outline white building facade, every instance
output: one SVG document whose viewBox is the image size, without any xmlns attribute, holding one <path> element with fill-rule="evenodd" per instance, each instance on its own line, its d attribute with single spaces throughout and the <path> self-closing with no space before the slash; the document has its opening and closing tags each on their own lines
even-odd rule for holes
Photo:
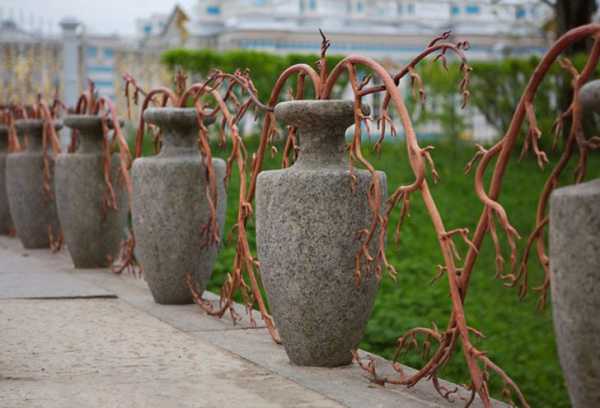
<svg viewBox="0 0 600 408">
<path fill-rule="evenodd" d="M 433 37 L 445 31 L 452 31 L 455 38 L 470 40 L 470 59 L 497 59 L 508 55 L 517 56 L 543 53 L 547 43 L 541 28 L 551 15 L 551 10 L 538 0 L 505 0 L 501 1 L 483 0 L 290 0 L 198 0 L 194 10 L 186 10 L 190 18 L 188 28 L 191 34 L 183 46 L 196 48 L 231 49 L 250 49 L 282 53 L 317 53 L 320 45 L 318 28 L 323 29 L 332 41 L 331 53 L 343 54 L 358 53 L 376 58 L 386 58 L 401 62 L 418 52 Z M 167 24 L 159 35 L 147 35 L 157 23 L 147 20 L 147 24 L 140 23 L 139 35 L 159 47 L 163 44 L 173 46 L 173 38 L 167 35 L 169 28 Z"/>
</svg>

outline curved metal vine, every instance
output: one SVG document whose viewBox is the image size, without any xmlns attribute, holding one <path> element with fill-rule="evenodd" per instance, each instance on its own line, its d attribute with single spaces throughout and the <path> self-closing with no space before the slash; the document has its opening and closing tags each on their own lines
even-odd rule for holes
<svg viewBox="0 0 600 408">
<path fill-rule="evenodd" d="M 440 385 L 438 375 L 460 345 L 471 379 L 470 383 L 471 397 L 465 400 L 468 407 L 478 395 L 485 407 L 491 406 L 488 383 L 491 373 L 498 375 L 505 384 L 504 395 L 515 394 L 521 406 L 529 406 L 516 383 L 482 351 L 473 345 L 472 337 L 481 338 L 483 334 L 468 324 L 463 308 L 472 271 L 484 237 L 488 232 L 497 251 L 496 260 L 499 277 L 508 281 L 510 285 L 520 285 L 522 295 L 527 291 L 527 259 L 534 244 L 547 277 L 540 288 L 543 304 L 549 281 L 542 233 L 547 223 L 546 209 L 548 198 L 575 150 L 579 151 L 580 161 L 576 171 L 577 182 L 583 179 L 589 150 L 600 148 L 598 138 L 586 139 L 582 131 L 579 89 L 589 78 L 600 58 L 599 25 L 593 24 L 570 31 L 554 44 L 536 69 L 518 106 L 506 135 L 488 150 L 479 145 L 476 155 L 466 166 L 467 172 L 476 166 L 475 190 L 484 207 L 474 234 L 462 227 L 447 229 L 426 180 L 428 166 L 434 183 L 439 179 L 429 146 L 420 146 L 402 96 L 397 87 L 403 77 L 410 77 L 414 92 L 422 102 L 425 97 L 423 83 L 415 69 L 417 64 L 432 55 L 446 68 L 449 52 L 458 57 L 463 78 L 458 86 L 465 106 L 468 101 L 470 68 L 464 55 L 468 42 L 448 43 L 449 32 L 439 36 L 397 74 L 391 75 L 378 63 L 367 57 L 349 56 L 328 72 L 325 56 L 330 44 L 324 34 L 317 71 L 307 64 L 294 65 L 285 70 L 276 81 L 268 102 L 263 105 L 256 97 L 256 91 L 247 73 L 225 74 L 217 71 L 203 83 L 194 85 L 190 90 L 175 93 L 164 88 L 146 93 L 142 109 L 149 104 L 183 106 L 192 97 L 200 118 L 222 112 L 220 143 L 225 140 L 226 128 L 230 131 L 233 150 L 227 162 L 227 179 L 235 162 L 240 173 L 240 192 L 235 230 L 237 237 L 236 252 L 232 269 L 222 287 L 219 308 L 202 299 L 188 275 L 188 282 L 196 302 L 211 315 L 222 316 L 229 310 L 235 321 L 238 317 L 232 307 L 234 294 L 240 292 L 249 312 L 256 303 L 271 335 L 276 342 L 280 340 L 272 319 L 266 309 L 257 277 L 259 263 L 253 256 L 248 242 L 246 225 L 252 215 L 256 181 L 269 146 L 278 132 L 273 110 L 291 79 L 296 79 L 296 87 L 291 97 L 302 100 L 308 78 L 317 98 L 328 100 L 343 74 L 347 75 L 354 96 L 355 116 L 354 136 L 348 147 L 352 183 L 353 166 L 363 166 L 373 175 L 368 197 L 369 205 L 374 216 L 371 228 L 358 232 L 363 244 L 356 255 L 355 280 L 360 285 L 362 274 L 374 272 L 381 278 L 384 267 L 392 278 L 397 274 L 385 255 L 385 233 L 391 213 L 397 207 L 400 214 L 396 237 L 408 212 L 412 195 L 420 194 L 431 219 L 444 261 L 438 268 L 437 278 L 447 275 L 452 311 L 446 329 L 417 327 L 400 336 L 393 366 L 398 377 L 380 377 L 373 360 L 363 361 L 355 353 L 357 362 L 372 375 L 376 383 L 411 386 L 427 378 L 441 396 L 449 400 L 456 392 Z M 583 72 L 577 71 L 567 59 L 561 64 L 573 77 L 573 100 L 569 109 L 560 115 L 556 123 L 557 133 L 567 118 L 572 122 L 564 153 L 549 178 L 541 195 L 534 228 L 518 267 L 516 241 L 520 236 L 509 221 L 507 213 L 498 201 L 503 177 L 522 124 L 527 119 L 529 128 L 524 145 L 524 153 L 531 149 L 542 167 L 548 159 L 538 143 L 540 135 L 533 107 L 535 92 L 551 65 L 569 44 L 591 36 L 596 40 Z M 396 188 L 387 201 L 384 212 L 380 210 L 383 198 L 378 173 L 362 154 L 361 127 L 372 119 L 362 113 L 362 98 L 373 93 L 384 93 L 377 124 L 381 132 L 374 149 L 380 150 L 388 127 L 393 134 L 397 133 L 389 110 L 393 108 L 401 123 L 405 134 L 408 159 L 415 178 L 413 182 Z M 246 172 L 247 152 L 236 125 L 251 106 L 264 112 L 258 149 L 252 157 L 250 178 Z M 399 355 L 412 348 L 422 349 L 428 360 L 415 374 L 407 375 L 398 363 Z M 288 127 L 282 164 L 285 168 L 294 160 L 297 150 L 296 129 Z M 495 222 L 504 232 L 510 248 L 511 273 L 504 274 L 504 261 Z M 206 128 L 200 125 L 199 145 L 209 167 L 211 154 Z M 497 157 L 488 192 L 484 187 L 483 177 L 490 162 Z M 205 112 L 199 101 L 202 95 L 210 95 L 217 104 L 211 111 Z M 455 237 L 464 241 L 469 249 L 463 263 L 454 242 Z M 216 201 L 212 177 L 207 169 L 209 198 Z M 144 123 L 141 119 L 136 150 L 136 156 L 140 154 Z M 249 99 L 242 103 L 235 97 L 235 87 L 243 90 Z M 377 254 L 369 254 L 369 243 L 377 239 Z M 135 90 L 134 101 L 141 90 L 129 79 Z M 368 86 L 374 75 L 381 84 Z M 359 71 L 371 73 L 359 80 Z M 212 242 L 218 241 L 213 229 Z"/>
<path fill-rule="evenodd" d="M 550 284 L 549 258 L 546 253 L 544 231 L 548 223 L 547 208 L 551 193 L 559 184 L 560 177 L 577 149 L 580 157 L 575 170 L 575 180 L 577 184 L 585 178 L 589 151 L 600 148 L 600 140 L 597 136 L 585 138 L 583 123 L 583 114 L 580 98 L 581 87 L 589 80 L 598 65 L 600 58 L 600 24 L 590 24 L 569 31 L 554 44 L 539 63 L 528 84 L 518 104 L 506 134 L 499 142 L 487 150 L 480 147 L 471 164 L 481 160 L 476 170 L 475 187 L 478 196 L 485 205 L 473 238 L 476 247 L 480 246 L 485 233 L 489 231 L 495 246 L 498 271 L 497 275 L 507 282 L 507 286 L 519 288 L 519 296 L 524 297 L 528 291 L 528 263 L 533 246 L 544 272 L 544 279 L 541 285 L 533 289 L 541 295 L 538 304 L 540 308 L 545 305 Z M 560 113 L 554 123 L 554 139 L 552 146 L 556 148 L 566 122 L 570 120 L 570 127 L 563 146 L 563 152 L 546 181 L 538 201 L 534 227 L 528 238 L 522 254 L 518 262 L 516 246 L 513 241 L 518 235 L 515 228 L 511 225 L 505 212 L 498 201 L 504 175 L 521 129 L 526 120 L 529 128 L 523 144 L 522 156 L 531 150 L 536 157 L 539 167 L 543 169 L 548 162 L 547 154 L 539 145 L 542 133 L 537 124 L 533 103 L 537 89 L 552 65 L 570 45 L 587 38 L 593 38 L 594 41 L 583 70 L 579 72 L 568 58 L 559 59 L 560 66 L 571 76 L 572 100 L 566 111 Z M 504 231 L 511 249 L 510 260 L 510 272 L 504 273 L 504 259 L 494 223 L 494 216 L 498 219 Z M 465 273 L 462 278 L 462 283 L 466 290 L 476 256 L 474 253 L 468 252 L 465 262 Z M 496 157 L 496 162 L 488 191 L 484 187 L 483 177 L 489 164 Z"/>
</svg>

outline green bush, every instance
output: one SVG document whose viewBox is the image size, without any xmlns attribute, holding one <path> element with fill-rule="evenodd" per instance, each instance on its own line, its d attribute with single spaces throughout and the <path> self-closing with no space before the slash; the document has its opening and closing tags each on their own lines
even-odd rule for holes
<svg viewBox="0 0 600 408">
<path fill-rule="evenodd" d="M 471 95 L 468 107 L 476 109 L 483 114 L 487 121 L 501 137 L 507 130 L 515 109 L 535 69 L 540 61 L 539 56 L 529 58 L 512 58 L 496 61 L 470 63 L 472 70 L 469 90 Z M 425 111 L 414 119 L 416 123 L 424 123 L 431 120 L 439 121 L 445 134 L 455 137 L 466 128 L 465 117 L 460 115 L 461 96 L 459 90 L 459 83 L 462 77 L 457 63 L 451 63 L 447 73 L 439 62 L 429 61 L 418 65 L 417 70 L 422 79 L 429 102 Z M 553 123 L 560 110 L 561 101 L 566 99 L 564 92 L 569 90 L 571 78 L 558 64 L 554 64 L 539 87 L 534 102 L 539 127 L 545 135 L 551 133 Z M 586 62 L 586 55 L 577 55 L 571 60 L 580 71 Z M 415 106 L 415 101 L 410 99 L 409 104 Z M 474 129 L 475 135 L 478 129 Z"/>
<path fill-rule="evenodd" d="M 490 125 L 501 135 L 507 130 L 515 108 L 540 58 L 531 56 L 530 58 L 509 58 L 497 61 L 483 62 L 479 61 L 469 62 L 472 68 L 470 89 L 471 97 L 467 109 L 476 109 L 484 115 Z M 242 50 L 235 50 L 224 52 L 209 50 L 174 49 L 164 52 L 160 60 L 171 69 L 179 66 L 188 72 L 206 77 L 210 71 L 217 68 L 227 72 L 233 72 L 237 69 L 249 69 L 262 101 L 267 101 L 277 77 L 288 67 L 301 62 L 315 67 L 319 55 L 301 54 L 282 55 L 265 52 Z M 443 134 L 455 139 L 469 127 L 468 120 L 474 111 L 462 112 L 461 106 L 462 98 L 459 91 L 459 83 L 462 77 L 457 61 L 448 65 L 448 71 L 444 70 L 441 64 L 430 59 L 419 64 L 416 70 L 422 78 L 427 98 L 425 109 L 417 109 L 415 99 L 408 97 L 407 102 L 414 112 L 413 119 L 416 125 L 433 121 L 439 123 Z M 570 78 L 556 63 L 540 86 L 535 99 L 535 107 L 539 120 L 538 124 L 544 134 L 549 134 L 559 109 L 560 101 L 565 99 L 563 94 L 568 87 Z M 582 69 L 587 57 L 579 54 L 573 58 L 573 62 L 578 69 Z M 328 56 L 328 65 L 330 69 L 344 57 L 338 56 Z M 314 97 L 311 87 L 307 85 L 305 98 Z M 342 80 L 336 90 L 342 89 L 346 82 Z M 475 137 L 478 129 L 474 129 Z"/>
<path fill-rule="evenodd" d="M 288 67 L 295 64 L 304 63 L 316 68 L 316 61 L 320 59 L 318 55 L 305 54 L 296 54 L 280 55 L 266 52 L 239 50 L 221 52 L 205 49 L 200 50 L 182 49 L 173 49 L 162 54 L 161 61 L 171 69 L 179 67 L 188 72 L 198 74 L 205 77 L 214 69 L 219 69 L 226 72 L 232 73 L 237 69 L 248 69 L 258 91 L 261 101 L 267 101 L 270 96 L 271 90 L 277 77 Z M 327 66 L 332 67 L 342 60 L 343 56 L 327 56 Z M 315 97 L 312 88 L 306 86 L 306 98 Z"/>
</svg>

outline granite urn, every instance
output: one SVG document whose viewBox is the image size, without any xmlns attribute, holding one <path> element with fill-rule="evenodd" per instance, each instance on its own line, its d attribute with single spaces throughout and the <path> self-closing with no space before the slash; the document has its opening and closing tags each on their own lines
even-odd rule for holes
<svg viewBox="0 0 600 408">
<path fill-rule="evenodd" d="M 367 201 L 367 193 L 373 178 L 369 172 L 355 169 L 356 185 L 353 192 L 345 142 L 345 132 L 354 122 L 353 101 L 331 100 L 306 100 L 279 103 L 275 108 L 275 117 L 286 125 L 298 127 L 300 149 L 297 161 L 287 169 L 261 172 L 257 180 L 256 203 L 256 224 L 258 253 L 263 281 L 273 316 L 287 354 L 291 362 L 296 365 L 333 367 L 348 364 L 352 361 L 351 351 L 359 345 L 379 286 L 375 274 L 365 274 L 359 286 L 354 282 L 355 257 L 361 243 L 356 239 L 357 232 L 371 226 L 372 214 Z M 383 193 L 387 194 L 385 174 L 380 173 Z"/>
<path fill-rule="evenodd" d="M 133 195 L 132 200 L 132 214 L 133 228 L 136 239 L 136 256 L 144 269 L 144 275 L 155 301 L 161 304 L 183 304 L 192 302 L 192 297 L 185 278 L 188 273 L 192 274 L 198 290 L 203 291 L 210 278 L 219 247 L 215 245 L 206 246 L 206 237 L 201 231 L 208 223 L 210 216 L 209 203 L 207 197 L 207 168 L 197 146 L 199 126 L 195 108 L 149 108 L 144 113 L 144 119 L 162 130 L 162 146 L 159 155 L 135 159 L 132 168 Z M 225 161 L 214 157 L 212 162 L 216 175 L 218 192 L 217 219 L 222 236 L 226 206 L 225 175 Z"/>
<path fill-rule="evenodd" d="M 17 133 L 20 140 L 26 142 L 24 151 L 9 154 L 6 160 L 6 183 L 10 209 L 17 235 L 25 248 L 30 249 L 50 247 L 50 234 L 56 239 L 61 234 L 61 230 L 56 208 L 55 198 L 53 188 L 54 166 L 54 157 L 48 145 L 49 195 L 44 189 L 43 121 L 36 119 L 22 119 L 15 122 Z M 58 129 L 62 126 L 58 121 L 54 126 Z"/>
<path fill-rule="evenodd" d="M 110 266 L 113 260 L 118 257 L 121 241 L 123 240 L 129 212 L 126 185 L 119 171 L 120 160 L 116 152 L 111 159 L 111 182 L 116 201 L 116 209 L 108 208 L 105 202 L 107 191 L 103 168 L 104 164 L 102 123 L 100 117 L 91 115 L 72 115 L 64 117 L 63 121 L 66 126 L 78 132 L 78 146 L 75 152 L 59 154 L 56 159 L 55 170 L 55 190 L 58 214 L 63 231 L 66 245 L 76 268 L 100 268 Z"/>
</svg>

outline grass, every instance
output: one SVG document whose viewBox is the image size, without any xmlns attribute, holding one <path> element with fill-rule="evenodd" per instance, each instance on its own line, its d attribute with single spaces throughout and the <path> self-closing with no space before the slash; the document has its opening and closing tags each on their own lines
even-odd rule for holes
<svg viewBox="0 0 600 408">
<path fill-rule="evenodd" d="M 518 299 L 516 290 L 506 288 L 495 277 L 494 253 L 489 237 L 485 241 L 475 268 L 466 305 L 466 314 L 469 324 L 486 334 L 486 338 L 477 344 L 518 383 L 532 406 L 570 407 L 556 352 L 550 305 L 543 312 L 536 309 L 537 294 L 531 293 L 523 302 Z M 399 247 L 388 239 L 388 256 L 399 272 L 397 281 L 384 277 L 361 347 L 388 358 L 392 356 L 397 338 L 408 329 L 419 326 L 431 327 L 433 321 L 441 328 L 445 327 L 451 309 L 446 278 L 431 284 L 436 265 L 441 263 L 441 256 L 432 225 L 419 196 L 415 194 L 412 199 L 410 216 L 403 227 L 401 241 Z M 444 218 L 447 229 L 466 227 L 473 231 L 482 209 L 473 189 L 473 175 L 463 175 L 463 168 L 474 152 L 473 147 L 447 143 L 438 143 L 433 155 L 441 178 L 441 182 L 432 187 L 432 193 Z M 541 171 L 532 158 L 519 162 L 515 156 L 504 179 L 501 202 L 505 207 L 514 225 L 525 238 L 532 228 L 538 196 L 551 167 Z M 413 177 L 406 159 L 405 145 L 401 143 L 387 143 L 380 158 L 370 157 L 377 168 L 387 173 L 390 190 Z M 231 266 L 235 250 L 233 243 L 229 242 L 219 254 L 209 289 L 217 292 Z M 441 373 L 441 377 L 459 383 L 469 382 L 469 376 L 460 350 Z M 230 230 L 237 211 L 238 179 L 236 174 L 229 187 L 226 230 Z M 533 256 L 529 263 L 533 287 L 542 280 L 542 271 Z M 590 158 L 588 179 L 600 176 L 600 156 L 596 154 Z M 403 363 L 418 368 L 423 362 L 417 355 L 408 355 L 401 359 Z M 268 157 L 264 169 L 278 168 L 281 157 Z M 495 378 L 492 382 L 492 392 L 496 397 L 500 397 L 501 385 Z M 256 140 L 250 139 L 247 144 L 251 153 L 256 147 Z M 567 172 L 562 180 L 571 183 L 572 172 Z M 253 225 L 249 225 L 250 239 L 254 248 Z M 215 150 L 216 155 L 224 157 L 226 153 Z M 550 156 L 551 164 L 557 160 L 557 156 Z M 396 212 L 390 226 L 395 226 Z"/>
</svg>

